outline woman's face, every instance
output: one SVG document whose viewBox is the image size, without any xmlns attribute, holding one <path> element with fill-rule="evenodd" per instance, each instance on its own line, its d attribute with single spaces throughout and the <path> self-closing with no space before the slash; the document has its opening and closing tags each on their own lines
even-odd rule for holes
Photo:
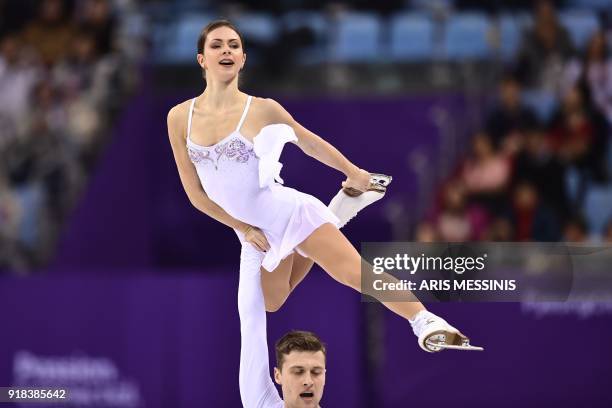
<svg viewBox="0 0 612 408">
<path fill-rule="evenodd" d="M 215 80 L 226 82 L 233 80 L 238 74 L 243 67 L 246 60 L 246 55 L 243 50 L 242 44 L 238 35 L 234 30 L 226 26 L 222 26 L 215 29 L 208 33 L 204 46 L 203 54 L 198 54 L 198 61 L 203 69 L 206 71 L 206 77 L 208 81 Z"/>
</svg>

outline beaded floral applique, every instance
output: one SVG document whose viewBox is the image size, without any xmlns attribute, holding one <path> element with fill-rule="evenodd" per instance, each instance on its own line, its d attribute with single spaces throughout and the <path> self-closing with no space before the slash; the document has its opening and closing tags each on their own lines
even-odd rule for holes
<svg viewBox="0 0 612 408">
<path fill-rule="evenodd" d="M 210 158 L 210 151 L 206 150 L 207 151 L 197 150 L 189 147 L 188 150 L 188 154 L 190 159 L 194 164 L 198 164 L 204 160 L 208 160 L 214 163 L 213 159 Z"/>
<path fill-rule="evenodd" d="M 223 159 L 235 161 L 239 163 L 245 163 L 249 161 L 250 157 L 256 157 L 252 147 L 248 147 L 244 142 L 237 138 L 233 138 L 228 141 L 214 147 L 214 152 L 216 155 L 216 159 L 211 158 L 211 150 L 199 150 L 188 148 L 188 153 L 191 160 L 195 165 L 207 160 L 210 161 L 215 165 L 215 169 L 218 170 L 218 162 Z"/>
</svg>

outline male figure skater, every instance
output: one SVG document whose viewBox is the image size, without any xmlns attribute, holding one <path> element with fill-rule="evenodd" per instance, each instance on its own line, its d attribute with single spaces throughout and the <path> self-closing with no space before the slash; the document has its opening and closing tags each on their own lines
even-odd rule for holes
<svg viewBox="0 0 612 408">
<path fill-rule="evenodd" d="M 283 399 L 280 397 L 270 377 L 269 370 L 265 303 L 261 286 L 260 267 L 264 254 L 248 243 L 242 245 L 238 298 L 238 304 L 241 326 L 241 346 L 239 384 L 242 403 L 245 408 L 293 408 L 318 407 L 323 394 L 325 379 L 326 349 L 317 336 L 312 333 L 299 331 L 289 332 L 276 343 L 277 366 L 274 370 L 274 379 L 282 388 Z"/>
</svg>

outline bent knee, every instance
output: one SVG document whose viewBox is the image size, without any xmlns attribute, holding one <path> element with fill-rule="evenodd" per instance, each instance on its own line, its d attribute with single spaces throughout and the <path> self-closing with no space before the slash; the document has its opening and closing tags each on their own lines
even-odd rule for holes
<svg viewBox="0 0 612 408">
<path fill-rule="evenodd" d="M 279 310 L 285 302 L 287 298 L 288 297 L 283 297 L 285 298 L 267 299 L 265 300 L 265 304 L 266 312 L 275 312 Z"/>
<path fill-rule="evenodd" d="M 267 312 L 275 312 L 280 309 L 287 299 L 290 293 L 290 288 L 288 283 L 284 284 L 280 284 L 272 285 L 269 284 L 264 286 L 264 301 Z"/>
</svg>

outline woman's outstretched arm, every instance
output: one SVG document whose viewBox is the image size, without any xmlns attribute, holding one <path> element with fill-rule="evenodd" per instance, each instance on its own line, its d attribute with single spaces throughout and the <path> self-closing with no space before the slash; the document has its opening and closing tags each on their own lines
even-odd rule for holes
<svg viewBox="0 0 612 408">
<path fill-rule="evenodd" d="M 269 123 L 283 123 L 292 127 L 296 134 L 298 139 L 297 144 L 304 153 L 314 158 L 320 162 L 341 172 L 351 181 L 351 186 L 363 191 L 367 189 L 369 181 L 369 173 L 355 165 L 350 161 L 332 145 L 300 124 L 277 102 L 272 99 L 266 99 L 266 112 Z"/>
</svg>

